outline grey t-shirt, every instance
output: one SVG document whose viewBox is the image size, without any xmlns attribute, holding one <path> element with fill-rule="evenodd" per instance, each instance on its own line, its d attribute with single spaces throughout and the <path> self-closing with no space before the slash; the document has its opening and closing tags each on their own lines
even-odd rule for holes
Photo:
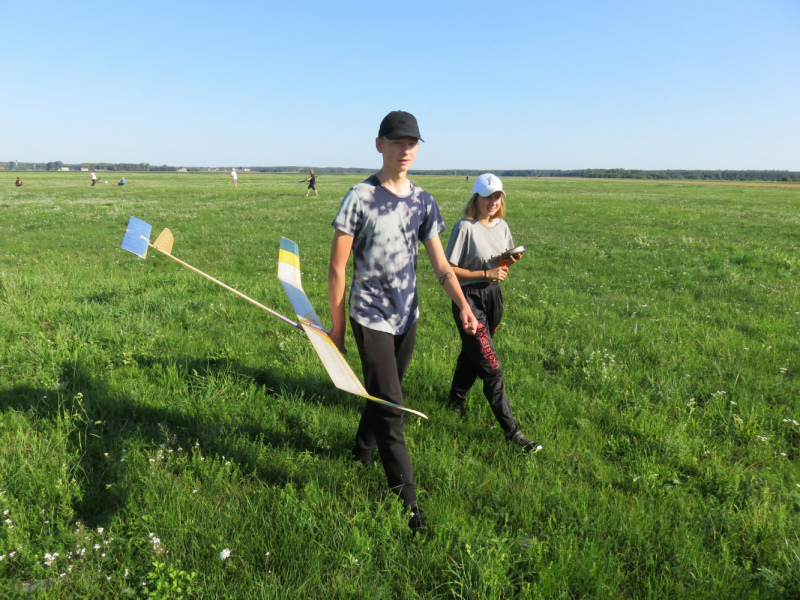
<svg viewBox="0 0 800 600">
<path fill-rule="evenodd" d="M 349 315 L 358 323 L 364 327 L 397 335 L 404 333 L 418 318 L 418 299 L 416 285 L 416 272 L 419 242 L 432 238 L 446 229 L 435 199 L 426 191 L 412 183 L 410 195 L 403 197 L 396 196 L 381 185 L 375 175 L 347 191 L 332 226 L 353 238 L 354 272 L 349 301 Z"/>
<path fill-rule="evenodd" d="M 448 261 L 458 267 L 472 271 L 496 268 L 499 264 L 499 255 L 513 247 L 513 240 L 507 223 L 501 218 L 493 227 L 487 227 L 478 221 L 461 218 L 453 228 L 445 252 Z M 461 282 L 462 286 L 479 280 Z"/>
</svg>

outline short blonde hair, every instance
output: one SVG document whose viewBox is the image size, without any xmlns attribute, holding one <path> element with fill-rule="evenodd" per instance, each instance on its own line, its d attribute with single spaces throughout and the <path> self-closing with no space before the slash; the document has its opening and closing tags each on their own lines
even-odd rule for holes
<svg viewBox="0 0 800 600">
<path fill-rule="evenodd" d="M 464 208 L 464 218 L 471 220 L 476 220 L 478 217 L 478 213 L 477 202 L 479 195 L 478 193 L 474 193 Z M 504 218 L 506 212 L 505 197 L 504 193 L 500 201 L 500 206 L 494 218 L 500 219 Z"/>
</svg>

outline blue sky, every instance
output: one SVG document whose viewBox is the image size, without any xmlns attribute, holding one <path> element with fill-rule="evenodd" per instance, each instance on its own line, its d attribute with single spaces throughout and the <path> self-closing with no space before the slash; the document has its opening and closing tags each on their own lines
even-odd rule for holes
<svg viewBox="0 0 800 600">
<path fill-rule="evenodd" d="M 4 17 L 0 48 L 6 66 L 0 87 L 0 160 L 144 162 L 182 166 L 311 166 L 372 167 L 381 163 L 373 143 L 380 120 L 388 111 L 401 108 L 417 115 L 424 140 L 415 169 L 608 168 L 680 169 L 800 169 L 800 3 L 796 0 L 595 1 L 455 2 L 252 2 L 162 1 L 74 3 L 0 1 Z"/>
</svg>

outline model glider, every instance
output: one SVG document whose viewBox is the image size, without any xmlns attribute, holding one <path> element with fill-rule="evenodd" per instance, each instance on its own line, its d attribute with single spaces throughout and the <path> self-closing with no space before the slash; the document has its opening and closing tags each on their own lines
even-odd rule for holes
<svg viewBox="0 0 800 600">
<path fill-rule="evenodd" d="M 174 237 L 169 229 L 164 229 L 154 242 L 150 244 L 151 225 L 135 217 L 131 217 L 124 236 L 121 247 L 145 260 L 149 247 L 154 249 L 196 273 L 228 290 L 296 328 L 303 330 L 307 335 L 335 386 L 340 389 L 395 409 L 413 414 L 427 419 L 426 415 L 418 411 L 384 400 L 369 395 L 322 325 L 302 287 L 299 263 L 299 249 L 297 243 L 281 237 L 279 256 L 278 276 L 297 316 L 298 323 L 271 309 L 172 255 Z"/>
</svg>

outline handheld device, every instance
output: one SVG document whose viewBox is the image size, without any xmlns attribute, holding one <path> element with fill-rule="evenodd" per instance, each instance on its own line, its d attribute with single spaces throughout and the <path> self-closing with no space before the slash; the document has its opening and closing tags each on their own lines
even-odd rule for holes
<svg viewBox="0 0 800 600">
<path fill-rule="evenodd" d="M 509 260 L 512 256 L 515 260 L 519 260 L 526 250 L 522 244 L 505 252 L 501 254 L 498 261 L 500 266 L 503 267 L 507 266 Z"/>
<path fill-rule="evenodd" d="M 513 257 L 518 258 L 525 254 L 525 249 L 524 245 L 521 245 L 508 250 L 501 255 L 501 259 L 507 259 Z"/>
</svg>

